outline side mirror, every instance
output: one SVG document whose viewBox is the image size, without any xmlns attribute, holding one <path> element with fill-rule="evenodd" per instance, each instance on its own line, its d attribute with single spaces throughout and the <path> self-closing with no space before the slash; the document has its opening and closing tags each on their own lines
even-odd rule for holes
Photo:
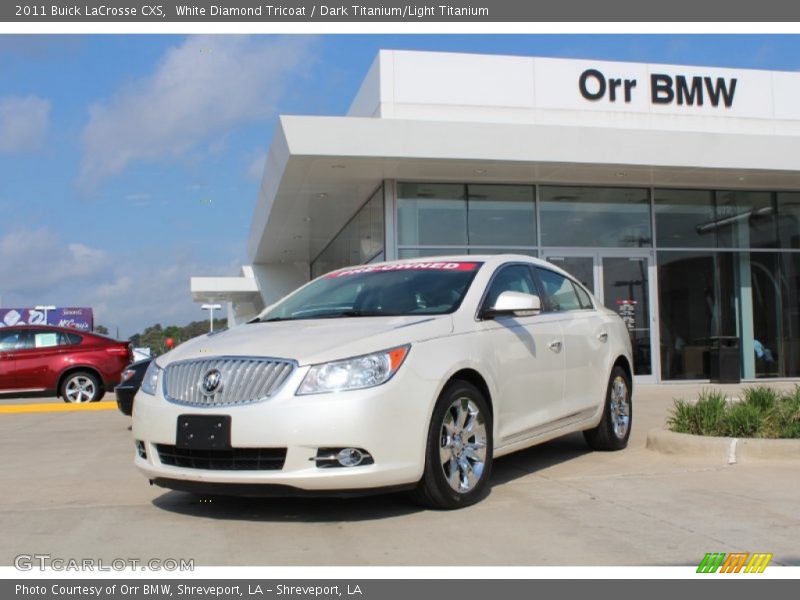
<svg viewBox="0 0 800 600">
<path fill-rule="evenodd" d="M 503 316 L 531 316 L 541 312 L 541 301 L 539 296 L 520 292 L 507 291 L 501 293 L 497 299 L 493 307 L 486 309 L 483 314 L 483 318 L 490 319 Z"/>
</svg>

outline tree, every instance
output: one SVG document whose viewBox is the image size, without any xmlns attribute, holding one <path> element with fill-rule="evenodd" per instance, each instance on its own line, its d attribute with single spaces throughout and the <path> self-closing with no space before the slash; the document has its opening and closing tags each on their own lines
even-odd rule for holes
<svg viewBox="0 0 800 600">
<path fill-rule="evenodd" d="M 184 326 L 172 325 L 162 327 L 159 323 L 145 328 L 143 332 L 132 335 L 129 339 L 134 347 L 150 347 L 153 356 L 158 356 L 167 351 L 166 340 L 171 338 L 176 346 L 192 338 L 208 333 L 208 321 L 194 321 Z M 227 319 L 214 319 L 214 330 L 219 331 L 227 327 Z"/>
<path fill-rule="evenodd" d="M 110 333 L 109 332 L 108 328 L 103 325 L 96 325 L 94 329 L 96 333 L 104 335 L 108 335 Z"/>
</svg>

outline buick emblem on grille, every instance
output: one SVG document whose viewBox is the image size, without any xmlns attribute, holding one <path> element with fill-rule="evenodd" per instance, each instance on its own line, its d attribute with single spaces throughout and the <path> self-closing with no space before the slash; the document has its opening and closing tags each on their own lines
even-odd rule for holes
<svg viewBox="0 0 800 600">
<path fill-rule="evenodd" d="M 205 396 L 211 396 L 222 390 L 222 380 L 220 371 L 216 369 L 208 370 L 203 377 L 201 384 L 201 390 Z"/>
</svg>

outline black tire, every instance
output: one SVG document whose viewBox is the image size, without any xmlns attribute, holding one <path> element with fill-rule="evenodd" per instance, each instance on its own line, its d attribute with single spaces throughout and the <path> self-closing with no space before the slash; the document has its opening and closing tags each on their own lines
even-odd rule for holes
<svg viewBox="0 0 800 600">
<path fill-rule="evenodd" d="M 609 379 L 603 413 L 599 424 L 593 429 L 584 431 L 584 436 L 589 446 L 594 450 L 607 451 L 614 451 L 623 449 L 627 446 L 630 435 L 632 422 L 632 409 L 631 386 L 630 378 L 624 369 L 618 365 L 613 368 Z M 624 385 L 624 402 L 619 402 L 622 389 L 619 385 Z M 627 422 L 623 417 L 627 416 Z"/>
<path fill-rule="evenodd" d="M 427 438 L 424 474 L 412 496 L 416 502 L 437 509 L 454 509 L 466 507 L 480 501 L 488 492 L 492 466 L 492 415 L 487 402 L 482 393 L 475 386 L 465 381 L 453 380 L 442 392 L 434 408 Z M 452 436 L 445 433 L 447 427 L 456 432 Z M 459 414 L 464 415 L 460 425 L 456 420 Z M 443 453 L 450 453 L 450 459 L 442 459 Z M 461 487 L 463 491 L 457 490 L 454 486 Z M 459 413 L 456 403 L 462 408 Z M 446 472 L 451 474 L 450 480 Z"/>
<path fill-rule="evenodd" d="M 64 402 L 71 403 L 81 403 L 96 402 L 100 400 L 105 394 L 102 384 L 96 375 L 87 371 L 76 371 L 66 376 L 63 381 L 60 388 L 59 393 Z"/>
</svg>

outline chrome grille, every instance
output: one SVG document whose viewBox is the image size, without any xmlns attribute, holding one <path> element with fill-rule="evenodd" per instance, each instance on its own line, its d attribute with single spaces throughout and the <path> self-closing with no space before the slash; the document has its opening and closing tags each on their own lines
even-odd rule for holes
<svg viewBox="0 0 800 600">
<path fill-rule="evenodd" d="M 225 406 L 247 404 L 265 400 L 276 393 L 292 372 L 295 366 L 293 362 L 288 360 L 256 357 L 212 357 L 214 358 L 182 361 L 168 365 L 165 370 L 163 388 L 167 400 L 174 403 L 195 406 Z M 214 393 L 205 393 L 202 387 L 204 376 L 212 370 L 219 370 L 221 385 Z"/>
</svg>

